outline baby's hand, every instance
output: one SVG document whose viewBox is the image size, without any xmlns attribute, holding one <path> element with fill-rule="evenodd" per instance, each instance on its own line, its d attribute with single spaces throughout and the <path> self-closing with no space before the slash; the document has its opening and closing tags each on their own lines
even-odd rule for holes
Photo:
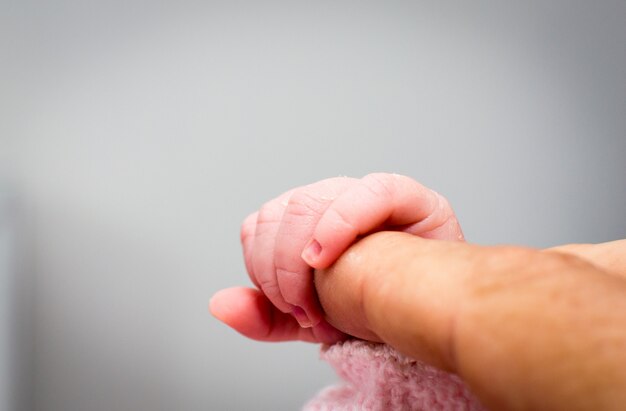
<svg viewBox="0 0 626 411">
<path fill-rule="evenodd" d="M 318 326 L 325 329 L 332 328 L 324 322 L 312 279 L 312 268 L 320 269 L 329 267 L 358 237 L 382 230 L 393 230 L 407 232 L 421 237 L 456 241 L 463 240 L 463 234 L 452 209 L 445 198 L 411 179 L 401 175 L 377 173 L 358 179 L 343 177 L 329 179 L 291 190 L 263 205 L 259 211 L 247 217 L 242 225 L 241 238 L 247 270 L 252 280 L 282 313 L 291 313 L 302 327 Z"/>
</svg>

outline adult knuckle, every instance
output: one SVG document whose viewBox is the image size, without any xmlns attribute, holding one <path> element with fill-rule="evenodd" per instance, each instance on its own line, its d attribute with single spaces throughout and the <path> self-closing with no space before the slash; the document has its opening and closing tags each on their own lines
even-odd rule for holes
<svg viewBox="0 0 626 411">
<path fill-rule="evenodd" d="M 563 264 L 559 259 L 550 258 L 535 250 L 520 247 L 504 246 L 496 246 L 492 252 L 475 261 L 476 266 L 464 283 L 469 294 L 479 300 L 492 297 L 516 293 L 525 288 L 534 286 L 549 278 L 562 273 Z"/>
</svg>

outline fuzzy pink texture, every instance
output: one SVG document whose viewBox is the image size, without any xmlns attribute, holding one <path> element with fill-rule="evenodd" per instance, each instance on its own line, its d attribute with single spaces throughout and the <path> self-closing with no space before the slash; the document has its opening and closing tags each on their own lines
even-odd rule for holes
<svg viewBox="0 0 626 411">
<path fill-rule="evenodd" d="M 486 410 L 472 394 L 460 378 L 453 374 L 447 373 L 402 355 L 388 345 L 371 343 L 360 340 L 350 340 L 345 342 L 322 348 L 321 357 L 330 363 L 342 380 L 338 385 L 325 388 L 304 406 L 303 411 L 380 410 L 462 410 L 481 411 Z"/>
</svg>

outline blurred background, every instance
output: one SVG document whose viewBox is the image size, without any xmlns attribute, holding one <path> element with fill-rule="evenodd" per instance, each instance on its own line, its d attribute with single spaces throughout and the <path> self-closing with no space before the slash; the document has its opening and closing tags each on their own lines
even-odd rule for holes
<svg viewBox="0 0 626 411">
<path fill-rule="evenodd" d="M 248 283 L 239 246 L 239 223 L 266 200 L 292 187 L 338 175 L 360 176 L 376 170 L 406 174 L 446 195 L 457 211 L 468 241 L 485 244 L 512 243 L 541 247 L 570 242 L 599 242 L 626 237 L 626 3 L 622 1 L 380 1 L 320 1 L 0 0 L 0 410 L 82 411 L 117 410 L 295 410 L 336 376 L 318 357 L 316 346 L 300 343 L 267 344 L 247 340 L 216 321 L 206 312 L 210 296 L 221 287 Z"/>
</svg>

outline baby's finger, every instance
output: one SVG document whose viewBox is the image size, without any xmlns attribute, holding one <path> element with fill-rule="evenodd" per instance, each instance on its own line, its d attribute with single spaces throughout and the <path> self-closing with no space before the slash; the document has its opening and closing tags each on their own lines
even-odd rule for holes
<svg viewBox="0 0 626 411">
<path fill-rule="evenodd" d="M 254 273 L 252 258 L 253 260 L 253 248 L 256 228 L 258 212 L 254 212 L 244 219 L 240 231 L 240 241 L 241 241 L 246 269 L 250 278 L 255 285 L 260 288 L 259 284 Z"/>
<path fill-rule="evenodd" d="M 293 314 L 299 322 L 301 326 L 306 327 L 317 325 L 322 319 L 321 309 L 316 297 L 312 278 L 312 271 L 309 265 L 302 259 L 301 254 L 307 242 L 311 237 L 319 220 L 334 198 L 338 196 L 358 180 L 345 177 L 324 180 L 296 190 L 291 196 L 282 218 L 281 224 L 276 238 L 275 255 L 274 263 L 276 268 L 277 282 L 282 296 L 285 301 L 295 306 Z"/>
<path fill-rule="evenodd" d="M 209 310 L 215 317 L 240 333 L 250 338 L 261 341 L 290 341 L 297 340 L 309 342 L 320 342 L 330 344 L 345 339 L 346 335 L 333 328 L 325 322 L 314 328 L 301 328 L 293 317 L 280 311 L 258 290 L 241 287 L 236 287 L 219 291 L 212 298 L 209 305 Z"/>
<path fill-rule="evenodd" d="M 257 283 L 260 288 L 274 305 L 283 312 L 288 313 L 294 308 L 283 299 L 277 282 L 274 261 L 274 256 L 276 239 L 284 211 L 287 205 L 288 200 L 294 190 L 290 190 L 277 198 L 267 203 L 261 207 L 257 216 L 257 220 L 255 231 L 253 248 L 252 267 Z"/>
<path fill-rule="evenodd" d="M 240 333 L 252 339 L 263 341 L 274 341 L 299 340 L 315 342 L 315 338 L 311 329 L 302 329 L 292 316 L 281 312 L 260 291 L 248 288 L 237 287 L 219 291 L 212 298 L 209 305 L 210 312 L 217 318 Z"/>
<path fill-rule="evenodd" d="M 353 187 L 338 197 L 328 208 L 317 224 L 312 237 L 301 256 L 311 266 L 318 269 L 327 267 L 339 257 L 359 235 L 366 234 L 380 228 L 384 225 L 399 227 L 424 221 L 436 211 L 440 201 L 434 192 L 408 177 L 392 174 L 375 173 L 366 176 Z M 431 225 L 427 224 L 421 228 L 427 232 Z"/>
</svg>

